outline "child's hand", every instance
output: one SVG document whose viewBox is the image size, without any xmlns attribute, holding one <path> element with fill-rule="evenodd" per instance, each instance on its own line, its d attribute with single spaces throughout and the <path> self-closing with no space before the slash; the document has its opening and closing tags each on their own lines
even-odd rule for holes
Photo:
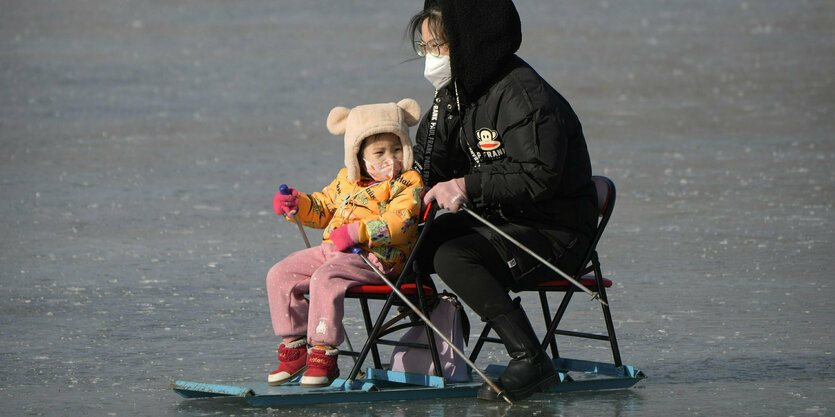
<svg viewBox="0 0 835 417">
<path fill-rule="evenodd" d="M 275 194 L 273 202 L 274 210 L 278 215 L 291 216 L 295 214 L 298 210 L 298 191 L 289 187 L 285 189 L 286 194 L 281 191 Z"/>
<path fill-rule="evenodd" d="M 423 198 L 423 207 L 427 206 L 432 201 L 437 201 L 439 207 L 450 211 L 454 213 L 458 211 L 464 203 L 468 201 L 465 185 L 465 179 L 461 177 L 437 184 L 426 193 Z"/>
<path fill-rule="evenodd" d="M 356 245 L 359 241 L 359 233 L 360 223 L 356 222 L 350 224 L 341 226 L 331 232 L 329 239 L 334 243 L 336 251 L 344 251 Z"/>
</svg>

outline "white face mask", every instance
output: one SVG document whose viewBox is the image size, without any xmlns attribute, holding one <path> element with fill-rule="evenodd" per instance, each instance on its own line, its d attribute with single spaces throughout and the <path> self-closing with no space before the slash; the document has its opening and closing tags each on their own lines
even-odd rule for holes
<svg viewBox="0 0 835 417">
<path fill-rule="evenodd" d="M 438 57 L 428 53 L 425 57 L 425 64 L 424 75 L 427 80 L 434 86 L 436 90 L 440 89 L 447 85 L 452 79 L 450 60 L 449 55 L 442 55 Z"/>
</svg>

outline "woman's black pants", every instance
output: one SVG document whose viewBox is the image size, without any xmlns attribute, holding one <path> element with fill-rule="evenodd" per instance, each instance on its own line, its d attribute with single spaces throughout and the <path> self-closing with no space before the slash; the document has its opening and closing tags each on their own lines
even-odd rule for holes
<svg viewBox="0 0 835 417">
<path fill-rule="evenodd" d="M 427 274 L 435 272 L 452 291 L 483 319 L 489 319 L 512 311 L 516 305 L 509 296 L 509 290 L 515 283 L 514 278 L 505 260 L 490 241 L 474 229 L 483 225 L 466 212 L 444 214 L 435 219 L 429 234 L 418 255 L 418 264 L 422 273 Z M 537 252 L 543 249 L 541 244 Z"/>
</svg>

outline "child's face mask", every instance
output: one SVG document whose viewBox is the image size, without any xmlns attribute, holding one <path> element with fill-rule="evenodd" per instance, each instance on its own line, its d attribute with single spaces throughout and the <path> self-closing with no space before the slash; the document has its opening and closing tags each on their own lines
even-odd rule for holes
<svg viewBox="0 0 835 417">
<path fill-rule="evenodd" d="M 396 159 L 386 159 L 375 163 L 364 159 L 366 171 L 376 181 L 389 181 L 399 175 L 402 169 L 402 160 Z"/>
<path fill-rule="evenodd" d="M 366 172 L 376 181 L 388 181 L 400 175 L 402 169 L 403 159 L 403 150 L 399 137 L 392 133 L 383 133 L 365 139 L 360 157 L 364 161 Z"/>
</svg>

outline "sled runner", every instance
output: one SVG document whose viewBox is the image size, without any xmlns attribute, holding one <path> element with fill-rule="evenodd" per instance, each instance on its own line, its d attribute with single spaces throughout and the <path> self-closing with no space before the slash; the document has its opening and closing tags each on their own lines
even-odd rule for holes
<svg viewBox="0 0 835 417">
<path fill-rule="evenodd" d="M 386 401 L 468 397 L 474 399 L 482 381 L 478 379 L 464 383 L 445 383 L 443 378 L 429 375 L 411 374 L 367 368 L 367 377 L 350 382 L 344 379 L 337 379 L 329 387 L 317 388 L 300 388 L 297 381 L 274 387 L 268 386 L 266 382 L 255 382 L 226 385 L 183 381 L 175 381 L 170 388 L 185 398 L 238 397 L 255 406 L 278 406 L 357 402 Z M 645 377 L 642 373 L 629 366 L 616 367 L 609 364 L 560 358 L 554 361 L 555 367 L 560 370 L 561 383 L 547 392 L 552 393 L 591 390 L 621 389 L 631 387 Z M 484 372 L 489 376 L 496 379 L 505 368 L 500 365 L 489 365 Z"/>
<path fill-rule="evenodd" d="M 238 397 L 255 406 L 271 406 L 328 403 L 405 400 L 435 398 L 474 397 L 484 381 L 483 375 L 494 380 L 504 371 L 505 365 L 489 364 L 483 372 L 476 370 L 482 377 L 475 375 L 472 382 L 449 382 L 444 380 L 438 354 L 438 348 L 429 325 L 425 326 L 429 343 L 410 347 L 429 349 L 436 375 L 397 372 L 384 369 L 377 346 L 381 344 L 399 346 L 400 341 L 383 339 L 391 332 L 384 324 L 393 307 L 407 305 L 406 301 L 419 312 L 428 316 L 427 298 L 437 292 L 431 282 L 422 282 L 420 271 L 415 271 L 415 256 L 433 222 L 436 210 L 431 205 L 423 215 L 423 225 L 413 251 L 396 282 L 384 285 L 365 285 L 353 288 L 346 293 L 346 299 L 359 299 L 368 336 L 360 352 L 340 350 L 340 354 L 353 357 L 355 362 L 346 379 L 336 379 L 329 387 L 315 388 L 300 388 L 297 379 L 283 385 L 271 387 L 265 382 L 251 382 L 227 385 L 223 384 L 177 381 L 171 384 L 170 388 L 185 398 Z M 539 296 L 545 321 L 543 347 L 550 346 L 554 365 L 559 372 L 560 383 L 547 392 L 620 389 L 631 387 L 646 377 L 641 371 L 622 364 L 605 289 L 613 284 L 602 276 L 596 247 L 613 210 L 615 195 L 614 183 L 608 178 L 596 176 L 592 178 L 597 186 L 599 215 L 598 228 L 581 270 L 570 277 L 593 292 L 601 302 L 606 334 L 559 330 L 558 326 L 577 287 L 566 280 L 549 281 L 521 293 L 536 291 Z M 609 341 L 614 363 L 594 362 L 560 357 L 557 348 L 556 335 Z M 468 359 L 474 363 L 485 342 L 500 343 L 499 339 L 488 337 L 492 328 L 486 325 Z M 548 300 L 548 292 L 563 292 L 564 296 L 555 315 L 551 315 Z M 371 299 L 385 302 L 377 317 L 372 317 L 368 303 Z M 361 373 L 362 367 L 370 352 L 374 366 Z M 422 320 L 417 320 L 412 325 L 423 325 Z M 398 294 L 391 288 L 399 288 Z"/>
</svg>

